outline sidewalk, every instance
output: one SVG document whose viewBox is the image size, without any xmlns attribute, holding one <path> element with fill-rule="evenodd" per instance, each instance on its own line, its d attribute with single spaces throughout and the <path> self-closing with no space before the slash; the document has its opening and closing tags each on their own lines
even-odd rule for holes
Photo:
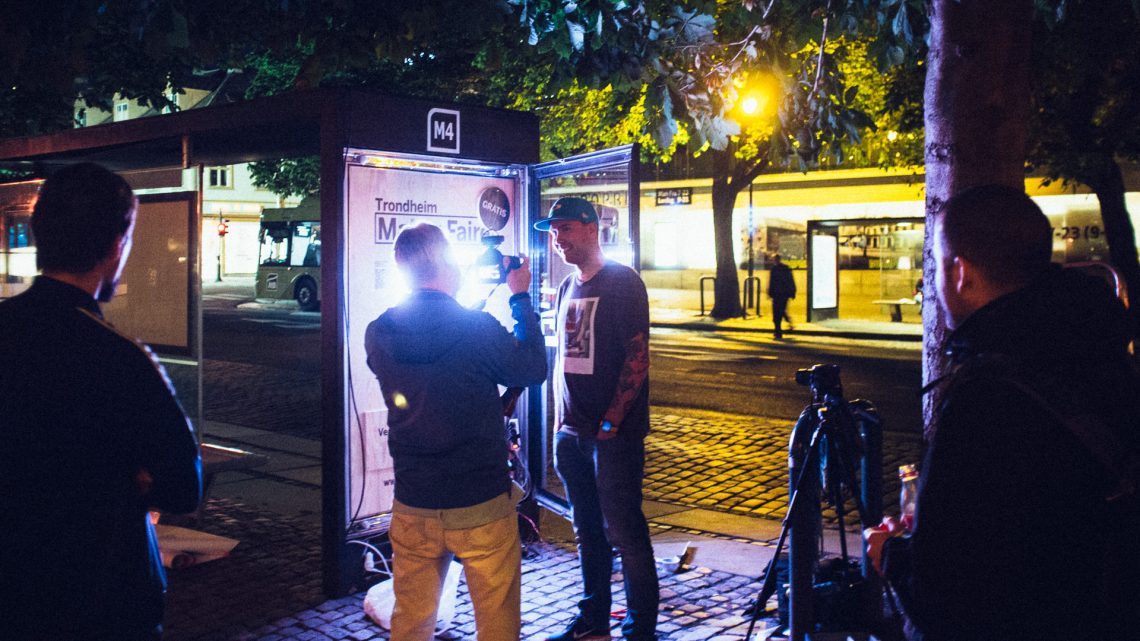
<svg viewBox="0 0 1140 641">
<path fill-rule="evenodd" d="M 170 572 L 167 640 L 223 640 L 388 639 L 388 634 L 366 618 L 361 608 L 363 593 L 326 601 L 320 591 L 320 443 L 296 436 L 208 421 L 203 428 L 206 441 L 255 451 L 271 458 L 266 466 L 248 471 L 219 474 L 202 522 L 189 526 L 242 541 L 228 559 Z M 679 574 L 662 574 L 659 631 L 673 641 L 731 641 L 743 639 L 749 622 L 743 615 L 759 587 L 756 579 L 772 555 L 787 497 L 786 447 L 791 421 L 654 407 L 653 432 L 648 440 L 644 508 L 650 521 L 655 553 L 660 558 L 679 554 L 688 543 L 698 548 L 691 569 Z M 554 514 L 543 513 L 542 542 L 532 545 L 523 564 L 523 639 L 539 639 L 561 630 L 573 615 L 573 605 L 579 597 L 578 570 L 569 526 Z M 885 449 L 885 468 L 916 459 L 921 444 L 918 436 L 892 435 Z M 473 618 L 463 584 L 451 639 L 473 639 Z M 615 610 L 625 607 L 619 568 L 615 580 Z M 837 530 L 830 530 L 824 543 L 831 554 L 839 552 Z M 852 532 L 847 539 L 852 550 L 860 550 L 858 535 Z M 883 489 L 885 497 L 897 494 L 897 485 Z"/>
<path fill-rule="evenodd" d="M 651 315 L 651 326 L 656 327 L 705 331 L 774 333 L 770 302 L 767 298 L 761 301 L 760 315 L 756 316 L 754 306 L 746 311 L 746 316 L 718 321 L 701 313 L 699 291 L 650 288 L 648 292 Z M 808 323 L 793 318 L 795 330 L 785 335 L 822 336 L 840 338 L 883 340 L 922 341 L 922 324 L 910 322 L 897 322 L 851 319 L 836 319 Z M 712 311 L 711 295 L 706 302 L 705 312 Z"/>
</svg>

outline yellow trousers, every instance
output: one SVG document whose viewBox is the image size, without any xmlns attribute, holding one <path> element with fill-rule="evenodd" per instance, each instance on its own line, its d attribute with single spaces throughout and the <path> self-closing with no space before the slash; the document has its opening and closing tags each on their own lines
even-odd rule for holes
<svg viewBox="0 0 1140 641">
<path fill-rule="evenodd" d="M 465 529 L 444 529 L 441 518 L 393 512 L 390 535 L 393 552 L 393 585 L 395 597 L 391 635 L 391 641 L 430 641 L 433 636 L 441 592 L 449 564 L 454 556 L 462 563 L 474 610 L 478 641 L 518 641 L 520 634 L 521 548 L 516 517 L 513 511 L 510 515 L 479 526 Z"/>
</svg>

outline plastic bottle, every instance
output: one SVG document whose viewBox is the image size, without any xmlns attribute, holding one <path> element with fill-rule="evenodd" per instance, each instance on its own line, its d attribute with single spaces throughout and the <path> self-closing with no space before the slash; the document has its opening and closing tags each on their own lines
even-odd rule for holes
<svg viewBox="0 0 1140 641">
<path fill-rule="evenodd" d="M 918 473 L 917 466 L 913 464 L 899 466 L 900 490 L 900 521 L 907 532 L 911 531 L 914 521 L 918 495 Z"/>
</svg>

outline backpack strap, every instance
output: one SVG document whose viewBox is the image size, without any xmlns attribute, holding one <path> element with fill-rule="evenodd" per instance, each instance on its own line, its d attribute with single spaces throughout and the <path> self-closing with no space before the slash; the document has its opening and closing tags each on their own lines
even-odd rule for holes
<svg viewBox="0 0 1140 641">
<path fill-rule="evenodd" d="M 1111 428 L 1100 416 L 1093 414 L 1065 415 L 1041 393 L 1018 376 L 1018 371 L 1013 360 L 1006 356 L 994 354 L 982 354 L 969 360 L 954 372 L 956 378 L 959 373 L 966 376 L 984 375 L 1015 388 L 1041 408 L 1075 437 L 1085 449 L 1111 476 L 1116 486 L 1105 496 L 1108 503 L 1134 496 L 1137 490 L 1137 480 L 1140 476 L 1140 455 L 1123 444 Z"/>
</svg>

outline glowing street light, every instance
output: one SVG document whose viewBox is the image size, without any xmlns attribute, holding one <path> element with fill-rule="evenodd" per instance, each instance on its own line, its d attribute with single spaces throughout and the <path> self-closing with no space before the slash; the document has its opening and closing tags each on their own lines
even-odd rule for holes
<svg viewBox="0 0 1140 641">
<path fill-rule="evenodd" d="M 769 116 L 766 112 L 772 96 L 779 92 L 778 82 L 772 76 L 765 74 L 736 76 L 733 80 L 733 85 L 737 92 L 737 100 L 734 107 L 741 125 L 758 123 L 762 117 Z M 755 230 L 753 207 L 753 185 L 750 181 L 748 204 L 748 265 L 743 304 L 745 316 L 749 307 L 754 305 L 758 317 L 760 313 L 758 281 L 754 274 L 755 253 L 754 255 Z"/>
</svg>

